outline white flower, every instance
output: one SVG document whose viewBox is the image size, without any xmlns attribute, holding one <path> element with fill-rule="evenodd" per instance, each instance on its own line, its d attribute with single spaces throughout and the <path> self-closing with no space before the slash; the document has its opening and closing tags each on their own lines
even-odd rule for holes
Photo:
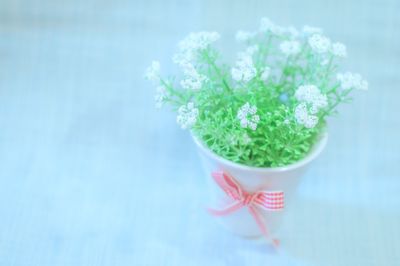
<svg viewBox="0 0 400 266">
<path fill-rule="evenodd" d="M 267 81 L 270 75 L 271 70 L 270 67 L 266 66 L 263 69 L 262 73 L 261 74 L 261 80 L 265 82 Z"/>
<path fill-rule="evenodd" d="M 260 22 L 260 26 L 259 29 L 261 32 L 272 31 L 272 29 L 276 27 L 276 26 L 269 18 L 263 17 L 265 18 L 261 18 Z"/>
<path fill-rule="evenodd" d="M 313 115 L 309 115 L 306 120 L 303 121 L 304 126 L 307 128 L 313 128 L 317 125 L 319 120 L 317 116 Z"/>
<path fill-rule="evenodd" d="M 152 64 L 147 69 L 145 74 L 145 78 L 151 81 L 159 81 L 160 69 L 160 65 L 159 61 L 152 61 Z"/>
<path fill-rule="evenodd" d="M 177 123 L 182 127 L 180 128 L 184 129 L 190 128 L 196 123 L 199 112 L 199 110 L 198 109 L 194 107 L 194 102 L 190 102 L 185 105 L 181 106 L 178 110 Z"/>
<path fill-rule="evenodd" d="M 295 111 L 295 117 L 298 122 L 305 120 L 308 115 L 307 105 L 304 103 L 300 103 L 300 104 L 296 106 Z"/>
<path fill-rule="evenodd" d="M 156 103 L 156 108 L 161 108 L 164 102 L 164 101 L 167 97 L 167 92 L 165 87 L 163 86 L 158 86 L 156 89 L 156 94 L 154 98 Z"/>
<path fill-rule="evenodd" d="M 295 93 L 295 98 L 299 101 L 304 101 L 309 103 L 314 101 L 313 100 L 321 95 L 321 93 L 319 89 L 314 85 L 303 85 L 299 86 Z"/>
<path fill-rule="evenodd" d="M 280 44 L 280 49 L 284 54 L 288 56 L 290 55 L 294 55 L 300 52 L 300 43 L 297 41 L 285 41 Z"/>
<path fill-rule="evenodd" d="M 305 35 L 320 34 L 324 33 L 323 32 L 323 30 L 321 28 L 309 26 L 307 25 L 305 25 L 302 30 Z"/>
<path fill-rule="evenodd" d="M 307 128 L 312 128 L 316 126 L 318 122 L 318 117 L 309 113 L 308 108 L 306 103 L 301 103 L 295 107 L 295 118 L 297 122 L 298 123 L 305 126 Z"/>
<path fill-rule="evenodd" d="M 259 50 L 259 46 L 257 45 L 251 45 L 253 46 L 248 46 L 245 51 L 244 54 L 245 55 L 251 56 Z"/>
<path fill-rule="evenodd" d="M 196 53 L 200 50 L 206 49 L 210 44 L 218 40 L 221 36 L 216 32 L 208 32 L 202 31 L 204 32 L 191 33 L 184 39 L 178 43 L 179 51 L 173 58 L 174 63 L 180 65 L 192 62 L 196 58 Z"/>
<path fill-rule="evenodd" d="M 308 42 L 310 46 L 313 51 L 319 54 L 322 54 L 328 52 L 331 46 L 331 42 L 330 42 L 329 38 L 323 36 L 318 34 L 313 34 L 308 40 Z"/>
<path fill-rule="evenodd" d="M 254 37 L 255 35 L 255 33 L 254 32 L 250 32 L 242 31 L 241 30 L 237 32 L 235 37 L 237 41 L 241 42 L 245 42 Z"/>
<path fill-rule="evenodd" d="M 198 90 L 202 88 L 203 83 L 207 81 L 208 80 L 206 76 L 198 73 L 197 71 L 192 64 L 188 63 L 186 63 L 182 65 L 182 66 L 185 77 L 180 83 L 183 88 L 185 89 L 194 90 Z"/>
<path fill-rule="evenodd" d="M 257 110 L 257 106 L 251 106 L 248 102 L 245 104 L 238 110 L 237 117 L 240 121 L 240 123 L 241 127 L 245 128 L 249 128 L 256 131 L 257 125 L 260 120 L 259 116 L 256 114 Z"/>
<path fill-rule="evenodd" d="M 362 78 L 363 77 L 359 74 L 354 74 L 350 72 L 345 72 L 347 73 L 338 73 L 336 78 L 340 81 L 342 89 L 347 90 L 352 88 L 362 90 L 367 90 L 368 88 L 368 82 Z"/>
<path fill-rule="evenodd" d="M 295 98 L 301 103 L 295 107 L 295 116 L 297 123 L 303 125 L 307 128 L 312 128 L 316 126 L 318 122 L 318 118 L 316 115 L 321 108 L 325 108 L 328 104 L 326 95 L 322 94 L 318 88 L 314 85 L 302 85 L 297 89 L 295 93 Z"/>
<path fill-rule="evenodd" d="M 201 32 L 191 33 L 184 39 L 178 44 L 181 51 L 188 51 L 199 50 L 207 48 L 207 46 L 216 41 L 220 38 L 220 37 L 219 33 L 215 32 L 207 32 L 203 31 Z"/>
<path fill-rule="evenodd" d="M 345 58 L 347 56 L 347 52 L 346 47 L 344 44 L 337 42 L 333 44 L 332 45 L 332 54 L 336 56 L 341 58 Z"/>
<path fill-rule="evenodd" d="M 231 73 L 232 77 L 235 81 L 247 82 L 254 78 L 256 76 L 257 72 L 257 71 L 253 63 L 251 56 L 244 53 L 241 53 L 237 62 L 236 63 L 235 67 L 231 69 Z"/>
<path fill-rule="evenodd" d="M 284 35 L 287 31 L 288 30 L 283 27 L 275 25 L 272 21 L 265 17 L 261 19 L 260 24 L 259 31 L 262 32 L 269 32 L 276 35 L 281 36 L 279 35 Z"/>
<path fill-rule="evenodd" d="M 310 105 L 310 112 L 311 114 L 315 114 L 322 108 L 326 107 L 328 104 L 326 95 L 323 95 L 318 88 L 314 85 L 302 85 L 297 89 L 295 93 L 295 98 L 300 102 L 302 102 Z"/>
</svg>

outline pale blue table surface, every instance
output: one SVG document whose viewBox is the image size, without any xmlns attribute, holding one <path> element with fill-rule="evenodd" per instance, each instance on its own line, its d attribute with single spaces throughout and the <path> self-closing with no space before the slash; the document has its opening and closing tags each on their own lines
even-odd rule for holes
<svg viewBox="0 0 400 266">
<path fill-rule="evenodd" d="M 400 100 L 400 2 L 395 0 L 337 1 L 177 1 L 60 1 L 46 0 L 38 1 L 0 0 L 0 265 L 52 265 L 140 265 L 185 265 L 400 265 Z M 174 71 L 170 58 L 177 42 L 189 32 L 203 29 L 219 31 L 223 37 L 222 43 L 228 53 L 234 49 L 233 38 L 236 29 L 253 29 L 261 16 L 267 16 L 279 23 L 299 26 L 309 24 L 323 27 L 328 35 L 347 44 L 349 55 L 344 68 L 361 72 L 370 82 L 370 91 L 356 94 L 354 104 L 341 108 L 341 115 L 330 120 L 328 146 L 303 178 L 297 198 L 282 227 L 280 252 L 274 253 L 260 241 L 241 239 L 223 230 L 203 209 L 207 193 L 204 176 L 189 134 L 176 126 L 174 114 L 165 110 L 155 111 L 153 99 L 154 88 L 143 79 L 144 70 L 152 59 L 160 59 L 165 73 Z"/>
</svg>

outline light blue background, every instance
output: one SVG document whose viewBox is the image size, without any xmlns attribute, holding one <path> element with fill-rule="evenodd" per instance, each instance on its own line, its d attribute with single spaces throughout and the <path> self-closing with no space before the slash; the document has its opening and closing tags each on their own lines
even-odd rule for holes
<svg viewBox="0 0 400 266">
<path fill-rule="evenodd" d="M 263 1 L 77 1 L 47 0 L 39 1 L 1 0 L 0 8 L 0 265 L 157 265 L 386 265 L 400 265 L 400 126 L 399 111 L 400 85 L 400 2 L 395 0 Z M 330 138 L 327 148 L 302 180 L 298 197 L 282 228 L 282 250 L 274 254 L 261 242 L 238 238 L 223 230 L 203 210 L 206 194 L 205 180 L 195 149 L 187 132 L 180 130 L 175 124 L 174 114 L 167 111 L 155 111 L 153 99 L 154 88 L 142 78 L 144 70 L 153 58 L 162 61 L 164 74 L 173 72 L 170 56 L 174 51 L 176 43 L 189 32 L 203 29 L 219 31 L 223 37 L 221 43 L 228 53 L 234 49 L 233 38 L 236 29 L 254 29 L 262 16 L 268 16 L 279 24 L 300 26 L 306 24 L 321 26 L 331 38 L 347 43 L 349 55 L 344 68 L 361 72 L 370 82 L 370 91 L 356 94 L 354 104 L 341 107 L 341 115 L 330 120 Z"/>
</svg>

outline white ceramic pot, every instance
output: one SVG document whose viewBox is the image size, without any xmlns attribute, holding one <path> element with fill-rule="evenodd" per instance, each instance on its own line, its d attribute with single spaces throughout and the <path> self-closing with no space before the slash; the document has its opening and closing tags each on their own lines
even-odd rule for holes
<svg viewBox="0 0 400 266">
<path fill-rule="evenodd" d="M 211 207 L 222 208 L 232 201 L 217 185 L 211 176 L 211 172 L 222 171 L 235 178 L 244 190 L 250 193 L 253 193 L 261 190 L 280 191 L 284 191 L 285 210 L 295 195 L 299 180 L 304 173 L 309 164 L 319 155 L 325 146 L 327 141 L 328 136 L 325 132 L 307 156 L 301 160 L 293 164 L 282 167 L 270 168 L 251 167 L 232 162 L 217 155 L 201 143 L 197 138 L 193 137 L 194 141 L 197 145 L 207 179 L 208 186 L 210 191 L 210 199 L 208 203 Z M 261 236 L 261 232 L 253 217 L 249 213 L 247 208 L 242 208 L 230 214 L 216 218 L 229 230 L 236 234 L 246 237 L 256 237 Z M 258 209 L 271 236 L 274 236 L 281 223 L 284 211 L 269 211 Z"/>
</svg>

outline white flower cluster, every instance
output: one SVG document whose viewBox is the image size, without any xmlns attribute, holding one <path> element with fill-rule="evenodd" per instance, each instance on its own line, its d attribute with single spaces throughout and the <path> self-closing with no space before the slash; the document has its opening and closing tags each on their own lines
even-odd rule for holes
<svg viewBox="0 0 400 266">
<path fill-rule="evenodd" d="M 246 48 L 245 52 L 243 52 L 239 53 L 239 56 L 253 56 L 255 52 L 256 53 L 259 49 L 259 46 L 257 45 L 251 45 Z"/>
<path fill-rule="evenodd" d="M 345 58 L 347 55 L 347 50 L 345 45 L 341 43 L 337 42 L 333 44 L 332 45 L 332 54 L 336 56 L 341 58 Z"/>
<path fill-rule="evenodd" d="M 182 64 L 182 69 L 185 76 L 185 78 L 180 82 L 181 86 L 185 89 L 194 90 L 200 90 L 204 82 L 208 81 L 208 78 L 204 75 L 200 74 L 194 67 L 191 63 L 187 63 L 183 65 Z"/>
<path fill-rule="evenodd" d="M 285 36 L 291 38 L 297 38 L 299 35 L 299 31 L 295 28 L 291 26 L 287 27 L 278 26 L 269 19 L 265 17 L 261 19 L 260 23 L 259 32 L 264 33 L 264 32 L 268 32 L 278 36 Z"/>
<path fill-rule="evenodd" d="M 305 25 L 300 33 L 295 27 L 282 27 L 275 24 L 267 18 L 262 18 L 258 29 L 253 32 L 237 31 L 236 39 L 246 44 L 246 49 L 238 53 L 236 62 L 230 68 L 231 79 L 226 80 L 226 66 L 214 61 L 214 50 L 210 50 L 210 45 L 219 39 L 220 35 L 216 32 L 203 32 L 191 33 L 178 44 L 178 51 L 173 60 L 182 69 L 183 77 L 178 84 L 173 83 L 173 78 L 165 80 L 160 77 L 160 65 L 159 61 L 153 61 L 145 74 L 146 78 L 159 84 L 155 97 L 156 108 L 161 107 L 165 103 L 175 104 L 183 99 L 193 99 L 178 108 L 176 120 L 183 129 L 192 128 L 202 122 L 199 117 L 202 106 L 197 105 L 196 99 L 207 99 L 209 104 L 222 108 L 220 97 L 244 103 L 237 111 L 235 120 L 236 126 L 244 128 L 240 134 L 235 130 L 226 135 L 226 140 L 233 145 L 251 143 L 250 137 L 246 134 L 242 136 L 242 132 L 248 132 L 262 129 L 263 121 L 260 125 L 260 115 L 264 115 L 264 109 L 257 110 L 258 103 L 249 100 L 253 105 L 246 101 L 250 96 L 260 103 L 275 99 L 281 101 L 281 106 L 277 107 L 271 106 L 272 110 L 266 111 L 266 116 L 273 114 L 283 119 L 283 124 L 291 126 L 297 124 L 304 128 L 313 128 L 318 126 L 319 119 L 323 119 L 344 99 L 333 95 L 345 95 L 353 89 L 366 90 L 369 84 L 358 74 L 348 72 L 336 74 L 337 82 L 331 88 L 331 76 L 336 70 L 336 58 L 343 58 L 347 56 L 346 46 L 338 42 L 333 42 L 323 35 L 322 29 Z M 316 86 L 311 84 L 295 85 L 295 94 L 291 93 L 293 85 L 316 79 L 320 81 L 322 91 Z M 247 87 L 246 95 L 233 89 Z M 266 88 L 274 93 L 265 94 L 260 88 Z M 216 126 L 206 123 L 201 123 L 205 127 Z M 206 115 L 215 115 L 206 111 Z M 222 116 L 217 119 L 228 119 Z M 196 91 L 194 99 L 192 92 Z M 222 83 L 225 87 L 221 88 Z"/>
<path fill-rule="evenodd" d="M 308 39 L 308 43 L 313 51 L 318 54 L 324 54 L 329 52 L 333 55 L 340 58 L 345 58 L 347 55 L 347 50 L 345 45 L 339 42 L 333 43 L 331 43 L 330 39 L 320 34 L 314 34 Z"/>
<path fill-rule="evenodd" d="M 295 116 L 297 123 L 304 125 L 307 128 L 312 128 L 316 126 L 318 122 L 318 118 L 316 115 L 310 114 L 306 103 L 301 103 L 295 107 Z"/>
<path fill-rule="evenodd" d="M 249 128 L 253 130 L 257 130 L 257 125 L 260 120 L 260 116 L 256 114 L 257 110 L 257 106 L 251 106 L 248 102 L 245 104 L 238 110 L 237 117 L 240 121 L 240 123 L 241 127 L 245 128 Z"/>
<path fill-rule="evenodd" d="M 283 35 L 285 32 L 285 28 L 277 25 L 274 23 L 269 19 L 265 17 L 261 19 L 260 24 L 259 31 L 262 32 L 270 32 L 277 35 Z"/>
<path fill-rule="evenodd" d="M 255 32 L 250 32 L 239 30 L 236 34 L 235 38 L 236 38 L 237 41 L 241 42 L 245 42 L 253 38 L 256 34 Z"/>
<path fill-rule="evenodd" d="M 325 108 L 328 104 L 326 95 L 322 94 L 318 88 L 314 85 L 302 85 L 297 89 L 295 93 L 295 98 L 301 103 L 296 106 L 295 113 L 295 118 L 298 123 L 303 125 L 308 128 L 314 127 L 318 122 L 318 118 L 316 115 L 320 109 Z"/>
<path fill-rule="evenodd" d="M 181 65 L 187 64 L 192 62 L 196 57 L 196 53 L 200 50 L 205 49 L 212 43 L 218 40 L 221 36 L 216 32 L 207 32 L 203 31 L 201 32 L 191 33 L 184 39 L 178 45 L 179 49 L 178 53 L 174 55 L 173 60 L 176 64 Z"/>
<path fill-rule="evenodd" d="M 221 36 L 216 32 L 207 32 L 203 31 L 201 32 L 191 33 L 184 39 L 178 45 L 179 49 L 178 53 L 173 56 L 173 61 L 181 67 L 184 74 L 184 79 L 180 82 L 181 86 L 185 89 L 194 90 L 200 90 L 204 82 L 208 81 L 208 78 L 204 75 L 200 74 L 195 68 L 192 61 L 195 61 L 198 51 L 205 49 L 212 43 L 218 40 Z"/>
<path fill-rule="evenodd" d="M 193 102 L 190 102 L 185 105 L 181 106 L 178 110 L 177 122 L 181 127 L 183 129 L 191 128 L 196 122 L 199 114 L 199 110 L 195 107 Z"/>
<path fill-rule="evenodd" d="M 341 43 L 331 43 L 330 39 L 322 35 L 324 31 L 320 28 L 305 25 L 300 33 L 297 29 L 291 26 L 287 27 L 278 26 L 269 19 L 267 18 L 262 18 L 260 22 L 259 30 L 255 32 L 238 31 L 236 35 L 236 39 L 241 42 L 245 42 L 253 38 L 260 33 L 269 33 L 281 37 L 290 39 L 282 42 L 280 46 L 281 51 L 286 55 L 293 55 L 299 53 L 301 49 L 300 42 L 295 40 L 299 37 L 303 37 L 308 38 L 308 43 L 313 51 L 318 54 L 325 54 L 329 52 L 333 55 L 342 58 L 346 57 L 347 55 L 346 47 Z M 324 65 L 328 62 L 325 57 Z"/>
<path fill-rule="evenodd" d="M 326 107 L 328 102 L 327 103 L 327 99 L 326 95 L 322 94 L 318 88 L 314 85 L 302 85 L 296 90 L 295 94 L 295 98 L 300 102 L 304 102 L 311 105 L 311 109 L 314 110 L 313 113 L 317 113 L 320 109 Z"/>
<path fill-rule="evenodd" d="M 254 65 L 253 62 L 251 55 L 247 53 L 240 53 L 238 56 L 238 60 L 236 63 L 235 67 L 232 68 L 231 71 L 232 78 L 236 81 L 240 82 L 244 82 L 247 83 L 257 75 L 257 70 Z"/>
<path fill-rule="evenodd" d="M 331 47 L 331 43 L 330 39 L 326 37 L 319 34 L 313 34 L 308 40 L 308 42 L 310 46 L 313 51 L 319 54 L 321 54 L 325 53 L 329 51 Z"/>
<path fill-rule="evenodd" d="M 287 56 L 294 55 L 299 53 L 301 49 L 300 48 L 300 43 L 297 41 L 283 41 L 280 45 L 280 50 Z"/>
<path fill-rule="evenodd" d="M 337 74 L 337 78 L 341 84 L 341 88 L 345 90 L 352 89 L 352 88 L 360 90 L 367 90 L 368 88 L 368 82 L 362 78 L 363 77 L 359 74 L 354 74 L 350 72 L 347 72 L 343 73 L 339 73 Z"/>
<path fill-rule="evenodd" d="M 160 71 L 160 63 L 157 61 L 152 61 L 152 64 L 147 69 L 145 74 L 145 78 L 151 81 L 155 82 L 159 81 Z"/>
<path fill-rule="evenodd" d="M 252 32 L 240 30 L 236 32 L 236 40 L 240 42 L 246 42 L 254 38 L 258 34 L 267 33 L 278 36 L 283 36 L 287 37 L 291 39 L 294 39 L 300 36 L 300 35 L 299 31 L 295 28 L 291 26 L 287 27 L 283 27 L 275 24 L 268 18 L 265 17 L 261 19 L 260 24 L 258 31 Z"/>
</svg>

